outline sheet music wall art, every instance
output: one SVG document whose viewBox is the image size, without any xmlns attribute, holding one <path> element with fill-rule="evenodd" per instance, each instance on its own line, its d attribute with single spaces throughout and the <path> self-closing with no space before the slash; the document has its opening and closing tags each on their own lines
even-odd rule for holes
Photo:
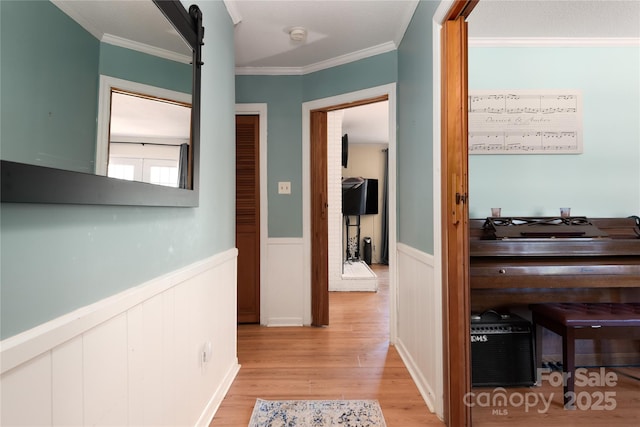
<svg viewBox="0 0 640 427">
<path fill-rule="evenodd" d="M 469 154 L 578 154 L 583 152 L 582 135 L 582 99 L 580 91 L 552 90 L 484 90 L 482 91 L 469 91 L 468 107 L 469 117 Z"/>
</svg>

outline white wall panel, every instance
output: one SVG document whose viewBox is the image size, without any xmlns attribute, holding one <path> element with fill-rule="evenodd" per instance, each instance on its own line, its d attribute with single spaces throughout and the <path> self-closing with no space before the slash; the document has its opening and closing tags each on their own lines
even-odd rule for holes
<svg viewBox="0 0 640 427">
<path fill-rule="evenodd" d="M 175 328 L 175 289 L 173 288 L 164 292 L 161 297 L 162 301 L 163 330 L 164 338 L 162 345 L 162 350 L 163 355 L 162 362 L 162 384 L 161 389 L 162 397 L 160 401 L 161 405 L 157 410 L 159 416 L 163 422 L 162 425 L 171 426 L 177 425 L 176 420 L 176 397 L 178 393 L 175 387 L 179 370 L 176 361 L 175 341 L 176 337 Z"/>
<path fill-rule="evenodd" d="M 268 264 L 266 294 L 262 296 L 266 301 L 266 326 L 299 326 L 303 324 L 305 305 L 303 283 L 303 239 L 289 239 L 271 238 L 268 242 Z"/>
<path fill-rule="evenodd" d="M 0 389 L 1 399 L 0 424 L 5 427 L 16 426 L 38 426 L 51 425 L 52 421 L 51 374 L 51 360 L 50 351 L 43 355 L 26 363 L 21 367 L 5 373 L 1 378 Z"/>
<path fill-rule="evenodd" d="M 200 368 L 199 361 L 199 349 L 195 338 L 201 333 L 196 330 L 197 313 L 198 309 L 197 294 L 192 283 L 175 289 L 175 326 L 176 330 L 175 341 L 175 370 L 181 373 L 175 379 L 175 386 L 177 393 L 175 397 L 176 411 L 176 425 L 192 425 L 194 416 L 192 412 L 195 405 L 193 398 L 194 392 L 193 388 L 197 383 Z"/>
<path fill-rule="evenodd" d="M 155 297 L 129 310 L 127 314 L 128 330 L 129 408 L 129 424 L 134 425 L 163 425 L 162 413 L 159 409 L 162 403 L 163 367 L 163 360 L 167 354 L 163 352 L 164 330 L 162 304 L 162 297 Z"/>
<path fill-rule="evenodd" d="M 127 373 L 127 321 L 126 314 L 122 314 L 86 333 L 83 340 L 83 355 L 84 400 L 85 424 L 93 426 L 104 426 L 127 425 L 128 415 L 127 410 L 128 404 Z"/>
<path fill-rule="evenodd" d="M 200 372 L 199 383 L 201 390 L 199 394 L 200 402 L 199 408 L 204 407 L 208 408 L 193 425 L 200 426 L 208 426 L 209 422 L 215 411 L 219 406 L 237 371 L 229 368 L 237 365 L 236 350 L 236 326 L 237 322 L 236 299 L 236 287 L 229 284 L 236 282 L 236 263 L 227 263 L 214 271 L 212 276 L 202 277 L 206 282 L 202 284 L 207 286 L 204 303 L 202 307 L 203 321 L 204 328 L 199 343 L 200 350 L 207 342 L 211 342 L 211 352 L 206 362 L 200 360 Z"/>
<path fill-rule="evenodd" d="M 83 337 L 78 337 L 51 350 L 52 360 L 52 399 L 53 411 L 52 413 L 54 426 L 82 426 L 83 420 Z"/>
<path fill-rule="evenodd" d="M 167 426 L 208 425 L 232 382 L 239 368 L 236 355 L 236 250 L 232 249 L 131 290 L 71 313 L 1 344 L 0 357 L 10 352 L 12 369 L 3 369 L 1 380 L 2 398 L 1 417 L 2 425 L 50 426 L 54 425 Z M 211 341 L 212 351 L 208 363 L 201 362 L 203 345 Z M 78 331 L 75 336 L 70 336 L 70 331 Z"/>
<path fill-rule="evenodd" d="M 433 256 L 419 251 L 403 244 L 398 244 L 397 258 L 398 262 L 398 332 L 396 345 L 400 354 L 408 368 L 422 395 L 432 411 L 436 408 L 443 392 L 439 388 L 442 362 L 442 340 L 441 293 L 435 286 Z"/>
</svg>

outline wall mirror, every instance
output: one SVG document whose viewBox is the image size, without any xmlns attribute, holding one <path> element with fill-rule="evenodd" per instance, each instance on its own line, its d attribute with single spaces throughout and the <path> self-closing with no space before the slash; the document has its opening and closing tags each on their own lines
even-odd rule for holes
<svg viewBox="0 0 640 427">
<path fill-rule="evenodd" d="M 187 11 L 179 0 L 107 1 L 55 1 L 2 2 L 2 74 L 2 151 L 2 202 L 96 204 L 157 206 L 198 206 L 198 189 L 200 108 L 200 50 L 204 32 L 200 10 L 194 5 Z M 109 172 L 109 158 L 118 158 L 121 171 L 126 155 L 138 162 L 147 159 L 145 173 L 133 176 Z M 150 135 L 139 131 L 153 114 L 142 110 L 149 105 L 156 105 L 151 110 L 164 116 L 164 133 L 156 133 L 160 126 L 145 126 L 154 130 Z M 182 116 L 183 124 L 170 127 L 167 113 Z M 30 16 L 33 25 L 20 24 L 24 16 Z M 111 15 L 118 18 L 113 22 L 105 23 Z M 125 112 L 112 114 L 114 106 Z M 38 25 L 40 19 L 47 25 Z"/>
</svg>

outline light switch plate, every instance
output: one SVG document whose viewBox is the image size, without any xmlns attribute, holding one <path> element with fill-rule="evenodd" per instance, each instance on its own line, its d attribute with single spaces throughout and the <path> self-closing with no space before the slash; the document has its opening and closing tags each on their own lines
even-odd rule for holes
<svg viewBox="0 0 640 427">
<path fill-rule="evenodd" d="M 278 194 L 291 194 L 291 183 L 289 182 L 278 182 Z"/>
</svg>

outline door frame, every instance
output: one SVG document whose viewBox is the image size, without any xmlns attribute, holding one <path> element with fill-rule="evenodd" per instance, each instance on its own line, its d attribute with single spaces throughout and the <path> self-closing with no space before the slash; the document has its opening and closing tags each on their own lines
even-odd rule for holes
<svg viewBox="0 0 640 427">
<path fill-rule="evenodd" d="M 448 317 L 457 310 L 460 303 L 467 308 L 470 304 L 468 263 L 459 273 L 465 278 L 452 290 L 458 300 L 451 299 L 451 294 L 447 297 L 449 281 L 447 267 L 451 260 L 445 250 L 445 235 L 454 222 L 452 218 L 444 219 L 443 208 L 449 205 L 451 196 L 442 191 L 447 186 L 452 186 L 443 165 L 443 157 L 445 150 L 442 139 L 443 130 L 442 115 L 443 100 L 447 95 L 443 82 L 443 29 L 445 21 L 454 19 L 461 16 L 467 17 L 480 0 L 442 0 L 433 17 L 433 97 L 434 117 L 434 129 L 433 133 L 434 149 L 434 175 L 434 236 L 440 236 L 440 244 L 436 244 L 434 254 L 436 259 L 435 280 L 439 282 L 442 290 L 443 348 L 443 374 L 438 389 L 443 391 L 441 414 L 447 425 L 468 426 L 472 425 L 471 408 L 463 404 L 464 398 L 471 388 L 470 381 L 471 369 L 468 344 L 468 329 L 471 321 L 468 316 L 455 322 L 460 328 L 447 328 Z M 468 219 L 468 207 L 466 203 L 456 213 L 461 220 Z M 455 378 L 463 383 L 451 390 L 449 382 L 451 378 Z M 456 166 L 466 168 L 462 173 L 467 177 L 468 173 L 466 162 L 461 162 Z M 469 190 L 464 178 L 463 194 Z M 457 107 L 466 111 L 466 101 Z M 468 37 L 462 49 L 466 55 Z M 465 90 L 469 77 L 464 75 Z M 464 353 L 460 355 L 453 354 L 452 350 Z M 466 359 L 466 363 L 461 363 L 460 358 Z M 466 63 L 467 57 L 460 59 Z M 468 254 L 468 246 L 463 250 Z"/>
<path fill-rule="evenodd" d="M 259 246 L 260 254 L 260 269 L 259 273 L 260 285 L 260 325 L 266 325 L 269 318 L 267 311 L 268 306 L 264 297 L 267 293 L 267 252 L 268 230 L 268 215 L 267 178 L 268 174 L 267 167 L 267 103 L 250 103 L 246 104 L 235 104 L 235 115 L 259 115 L 259 151 L 260 213 L 259 225 L 260 229 L 260 242 Z"/>
<path fill-rule="evenodd" d="M 304 250 L 303 283 L 303 300 L 304 304 L 303 321 L 305 325 L 311 324 L 311 275 L 312 261 L 311 256 L 310 165 L 310 116 L 312 110 L 319 110 L 383 96 L 387 96 L 389 104 L 389 208 L 389 281 L 390 291 L 389 330 L 391 343 L 395 343 L 397 335 L 397 313 L 396 246 L 397 242 L 396 213 L 396 105 L 396 83 L 384 85 L 302 103 L 302 181 L 303 203 L 303 246 Z"/>
</svg>

